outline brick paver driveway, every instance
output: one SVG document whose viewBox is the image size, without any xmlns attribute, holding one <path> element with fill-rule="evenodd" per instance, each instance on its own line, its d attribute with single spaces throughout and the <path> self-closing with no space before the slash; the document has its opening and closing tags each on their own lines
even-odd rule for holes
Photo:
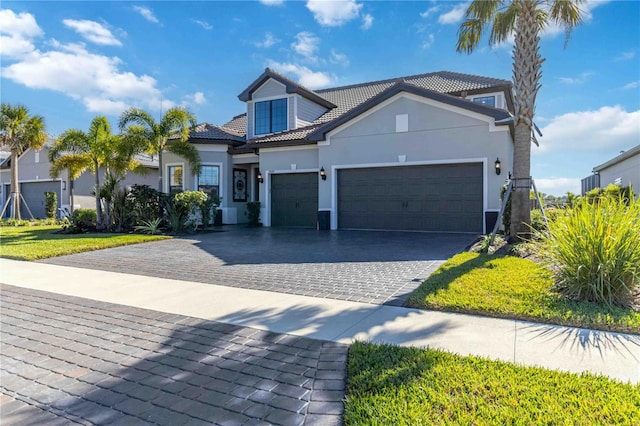
<svg viewBox="0 0 640 426">
<path fill-rule="evenodd" d="M 288 425 L 315 424 L 328 425 L 341 423 L 347 345 L 274 333 L 186 317 L 8 286 L 1 284 L 0 375 L 0 425 L 54 425 L 79 424 L 142 425 L 149 424 L 172 425 L 220 424 L 237 425 L 277 424 Z"/>
<path fill-rule="evenodd" d="M 47 263 L 230 286 L 370 303 L 400 305 L 412 291 L 446 259 L 463 249 L 474 240 L 474 235 L 395 232 L 340 231 L 326 231 L 268 228 L 251 229 L 238 227 L 224 232 L 217 232 L 189 237 L 115 248 L 48 259 L 43 261 Z"/>
</svg>

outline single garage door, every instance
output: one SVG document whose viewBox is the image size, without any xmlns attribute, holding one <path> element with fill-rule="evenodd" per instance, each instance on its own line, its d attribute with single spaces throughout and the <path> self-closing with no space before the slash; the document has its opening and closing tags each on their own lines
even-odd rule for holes
<svg viewBox="0 0 640 426">
<path fill-rule="evenodd" d="M 54 192 L 57 194 L 58 206 L 60 205 L 60 181 L 47 181 L 45 182 L 38 182 L 22 183 L 20 189 L 22 196 L 27 204 L 28 207 L 35 218 L 46 218 L 45 192 Z M 21 212 L 22 218 L 28 218 L 30 217 L 28 212 L 24 206 L 21 206 Z"/>
<path fill-rule="evenodd" d="M 483 229 L 483 163 L 463 163 L 442 165 L 348 169 L 338 170 L 338 224 L 341 229 L 353 229 L 406 230 L 444 232 L 467 232 L 480 233 Z"/>
<path fill-rule="evenodd" d="M 271 176 L 271 225 L 275 227 L 279 226 L 284 227 L 293 227 L 316 228 L 317 224 L 318 200 L 318 173 L 292 173 L 290 174 L 276 174 Z"/>
</svg>

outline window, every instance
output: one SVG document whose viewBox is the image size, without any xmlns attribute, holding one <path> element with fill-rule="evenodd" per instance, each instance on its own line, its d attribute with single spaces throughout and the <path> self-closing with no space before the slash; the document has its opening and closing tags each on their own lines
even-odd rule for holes
<svg viewBox="0 0 640 426">
<path fill-rule="evenodd" d="M 172 195 L 183 191 L 183 168 L 180 164 L 176 166 L 168 166 L 169 186 L 169 193 Z"/>
<path fill-rule="evenodd" d="M 287 129 L 287 99 L 276 99 L 276 100 L 257 102 L 255 105 L 255 133 L 256 135 L 273 133 L 285 130 Z"/>
<path fill-rule="evenodd" d="M 485 97 L 480 97 L 472 98 L 473 102 L 480 103 L 488 106 L 495 107 L 495 96 L 489 96 Z"/>
<path fill-rule="evenodd" d="M 198 177 L 198 190 L 202 191 L 206 193 L 211 197 L 215 197 L 219 196 L 219 166 L 203 165 L 201 169 L 200 173 Z"/>
</svg>

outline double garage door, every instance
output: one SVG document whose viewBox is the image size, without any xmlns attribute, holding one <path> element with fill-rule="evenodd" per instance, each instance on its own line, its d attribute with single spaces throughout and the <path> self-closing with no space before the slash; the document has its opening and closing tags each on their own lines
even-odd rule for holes
<svg viewBox="0 0 640 426">
<path fill-rule="evenodd" d="M 341 229 L 404 230 L 447 232 L 468 232 L 479 233 L 483 231 L 483 163 L 462 163 L 441 165 L 348 169 L 338 170 L 338 224 Z"/>
<path fill-rule="evenodd" d="M 59 181 L 47 181 L 45 182 L 35 182 L 21 183 L 20 188 L 21 194 L 28 207 L 35 218 L 46 218 L 46 213 L 45 192 L 55 192 L 57 195 L 58 205 L 60 205 L 60 191 L 61 185 Z M 21 201 L 21 214 L 22 218 L 30 218 L 30 217 L 28 212 Z"/>
<path fill-rule="evenodd" d="M 399 230 L 446 232 L 460 232 L 481 233 L 483 229 L 483 163 L 462 163 L 424 166 L 407 166 L 372 168 L 342 169 L 338 171 L 337 195 L 338 201 L 337 209 L 338 227 L 343 229 Z M 293 173 L 272 175 L 271 186 L 271 226 L 281 226 L 316 228 L 318 212 L 318 173 Z"/>
</svg>

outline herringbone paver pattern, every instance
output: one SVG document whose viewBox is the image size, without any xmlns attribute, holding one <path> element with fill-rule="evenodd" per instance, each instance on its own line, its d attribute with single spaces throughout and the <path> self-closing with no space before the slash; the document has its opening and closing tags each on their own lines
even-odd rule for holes
<svg viewBox="0 0 640 426">
<path fill-rule="evenodd" d="M 9 425 L 36 424 L 102 424 L 119 425 L 146 424 L 169 425 L 214 424 L 226 425 L 263 424 L 299 425 L 306 424 L 340 424 L 345 381 L 346 345 L 241 327 L 187 317 L 8 286 L 0 285 L 1 294 L 0 379 L 0 423 Z"/>
<path fill-rule="evenodd" d="M 402 305 L 410 293 L 448 258 L 463 249 L 474 240 L 474 235 L 394 232 L 340 231 L 324 231 L 271 228 L 237 228 L 224 232 L 198 235 L 192 238 L 182 238 L 76 254 L 42 260 L 46 263 L 229 286 L 376 304 Z"/>
</svg>

